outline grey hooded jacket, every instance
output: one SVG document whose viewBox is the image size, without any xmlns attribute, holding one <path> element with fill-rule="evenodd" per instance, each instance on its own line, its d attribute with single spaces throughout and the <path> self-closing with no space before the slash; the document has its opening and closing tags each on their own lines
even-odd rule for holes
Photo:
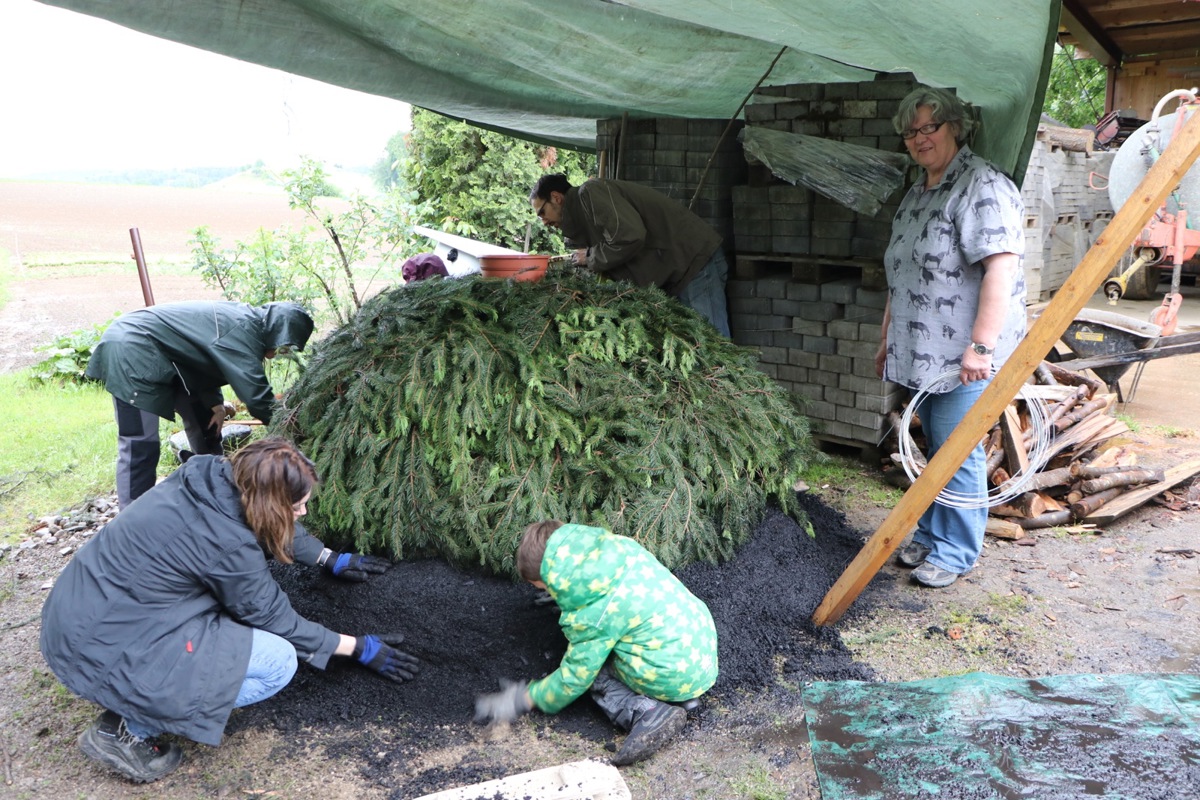
<svg viewBox="0 0 1200 800">
<path fill-rule="evenodd" d="M 173 419 L 177 385 L 208 407 L 222 403 L 220 388 L 228 383 L 252 415 L 266 423 L 270 421 L 275 396 L 261 364 L 266 351 L 288 346 L 302 350 L 313 330 L 313 319 L 297 304 L 289 302 L 270 303 L 260 307 L 225 301 L 192 301 L 151 306 L 121 315 L 107 328 L 89 361 L 86 376 L 104 382 L 107 392 L 133 406 L 166 419 Z"/>
<path fill-rule="evenodd" d="M 41 651 L 54 673 L 73 693 L 142 724 L 210 745 L 218 745 L 249 664 L 253 628 L 281 636 L 296 647 L 299 660 L 323 669 L 339 643 L 339 635 L 298 615 L 269 571 L 267 558 L 247 524 L 229 461 L 215 456 L 196 456 L 122 512 L 79 551 L 59 576 L 42 611 Z M 293 553 L 297 563 L 315 564 L 324 544 L 296 525 Z"/>
</svg>

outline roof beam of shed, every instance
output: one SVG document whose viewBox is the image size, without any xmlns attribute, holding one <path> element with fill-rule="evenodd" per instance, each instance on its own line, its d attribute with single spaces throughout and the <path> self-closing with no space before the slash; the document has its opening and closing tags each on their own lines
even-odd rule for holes
<svg viewBox="0 0 1200 800">
<path fill-rule="evenodd" d="M 1062 0 L 1062 9 L 1060 17 L 1060 27 L 1064 28 L 1079 42 L 1081 47 L 1094 55 L 1100 63 L 1106 66 L 1121 65 L 1124 55 L 1122 51 L 1078 0 Z"/>
</svg>

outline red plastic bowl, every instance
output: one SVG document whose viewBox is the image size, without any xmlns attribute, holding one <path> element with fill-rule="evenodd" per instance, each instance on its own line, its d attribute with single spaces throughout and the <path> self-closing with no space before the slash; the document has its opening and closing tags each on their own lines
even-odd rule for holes
<svg viewBox="0 0 1200 800">
<path fill-rule="evenodd" d="M 533 281 L 539 280 L 544 276 L 548 266 L 550 257 L 546 255 L 524 254 L 481 255 L 480 260 L 483 277 Z"/>
</svg>

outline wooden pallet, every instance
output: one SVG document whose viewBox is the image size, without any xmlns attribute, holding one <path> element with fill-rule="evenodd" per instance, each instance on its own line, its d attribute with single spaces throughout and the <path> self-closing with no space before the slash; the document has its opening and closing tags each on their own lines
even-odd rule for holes
<svg viewBox="0 0 1200 800">
<path fill-rule="evenodd" d="M 874 463 L 880 461 L 881 449 L 875 444 L 817 432 L 811 434 L 814 441 L 822 452 L 833 454 L 850 456 L 865 462 Z"/>
<path fill-rule="evenodd" d="M 774 277 L 788 277 L 792 280 L 803 283 L 820 284 L 849 277 L 861 277 L 862 285 L 869 289 L 886 289 L 886 277 L 882 263 L 878 259 L 825 257 L 808 255 L 768 254 L 748 254 L 738 253 L 735 258 L 734 277 L 741 280 Z"/>
</svg>

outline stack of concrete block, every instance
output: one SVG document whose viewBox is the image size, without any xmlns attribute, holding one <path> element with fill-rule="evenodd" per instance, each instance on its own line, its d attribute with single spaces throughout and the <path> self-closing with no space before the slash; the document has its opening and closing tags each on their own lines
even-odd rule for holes
<svg viewBox="0 0 1200 800">
<path fill-rule="evenodd" d="M 1034 144 L 1020 191 L 1025 208 L 1025 253 L 1024 264 L 1028 303 L 1048 301 L 1060 288 L 1090 247 L 1114 213 L 1106 188 L 1093 189 L 1092 184 L 1103 187 L 1115 152 L 1088 153 L 1069 151 L 1038 137 Z"/>
<path fill-rule="evenodd" d="M 628 119 L 624 121 L 624 142 L 621 141 L 622 119 L 599 120 L 597 132 L 597 150 L 605 152 L 610 176 L 649 186 L 677 200 L 707 222 L 723 237 L 728 257 L 734 252 L 733 188 L 747 182 L 747 165 L 737 135 L 743 124 L 737 120 L 731 127 L 729 120 L 711 119 L 658 118 Z M 615 174 L 619 164 L 620 174 Z"/>
<path fill-rule="evenodd" d="M 874 359 L 880 340 L 886 290 L 864 288 L 858 278 L 846 278 L 820 283 L 806 283 L 783 276 L 729 281 L 728 294 L 734 341 L 759 349 L 760 368 L 784 387 L 805 400 L 806 412 L 814 422 L 815 433 L 820 440 L 861 447 L 878 445 L 886 433 L 886 413 L 899 408 L 905 395 L 898 385 L 883 382 L 876 376 Z"/>
<path fill-rule="evenodd" d="M 739 253 L 778 254 L 810 253 L 811 249 L 811 232 L 814 214 L 814 193 L 809 189 L 781 183 L 767 186 L 734 186 L 732 192 L 734 211 L 733 229 L 735 242 Z"/>
</svg>

